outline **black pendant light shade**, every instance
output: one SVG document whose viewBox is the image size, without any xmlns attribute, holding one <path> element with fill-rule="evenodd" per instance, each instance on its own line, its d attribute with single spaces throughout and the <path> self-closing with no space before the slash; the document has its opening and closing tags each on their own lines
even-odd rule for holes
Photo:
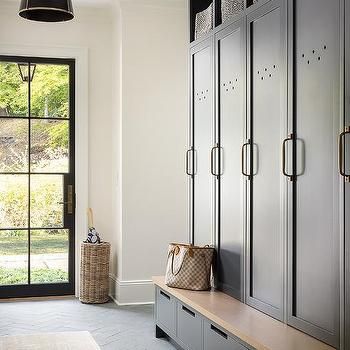
<svg viewBox="0 0 350 350">
<path fill-rule="evenodd" d="M 24 18 L 30 20 L 44 22 L 55 22 L 68 21 L 74 18 L 73 8 L 71 0 L 21 0 L 19 15 Z"/>
</svg>

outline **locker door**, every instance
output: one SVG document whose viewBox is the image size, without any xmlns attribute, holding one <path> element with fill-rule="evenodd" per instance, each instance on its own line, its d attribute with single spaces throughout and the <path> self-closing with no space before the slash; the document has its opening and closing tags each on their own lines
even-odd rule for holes
<svg viewBox="0 0 350 350">
<path fill-rule="evenodd" d="M 345 344 L 344 349 L 350 349 L 350 275 L 350 182 L 348 178 L 344 184 L 345 190 L 345 203 L 344 207 L 345 227 L 345 309 L 345 322 L 344 326 L 345 334 Z M 345 3 L 345 66 L 345 108 L 344 127 L 348 127 L 350 131 L 350 1 L 346 0 Z M 345 173 L 350 175 L 350 135 L 347 135 L 345 141 L 345 151 L 344 155 L 345 163 Z"/>
<path fill-rule="evenodd" d="M 218 267 L 217 282 L 219 288 L 238 299 L 242 298 L 243 243 L 243 180 L 241 172 L 241 147 L 244 140 L 245 116 L 245 33 L 244 26 L 245 22 L 243 19 L 225 29 L 216 36 L 217 74 L 217 113 L 219 128 L 219 145 L 221 149 L 221 173 L 219 185 L 220 191 L 220 209 L 218 231 Z"/>
<path fill-rule="evenodd" d="M 214 125 L 213 112 L 213 39 L 209 39 L 191 50 L 191 75 L 192 79 L 191 88 L 191 118 L 190 139 L 192 159 L 192 165 L 191 208 L 191 225 L 192 243 L 200 246 L 212 243 L 213 225 L 213 178 L 211 174 L 211 151 L 213 143 L 213 123 Z"/>
<path fill-rule="evenodd" d="M 342 47 L 340 29 L 342 24 L 341 11 L 342 0 L 294 0 L 294 127 L 296 138 L 297 179 L 294 185 L 294 224 L 291 256 L 293 256 L 291 279 L 289 320 L 290 324 L 334 346 L 339 346 L 339 319 L 340 285 L 339 269 L 340 255 L 339 249 L 341 232 L 340 217 L 340 209 L 343 205 L 340 200 L 341 183 L 338 171 L 338 134 L 343 130 L 342 109 L 343 100 L 341 96 L 341 51 Z"/>
<path fill-rule="evenodd" d="M 250 125 L 245 153 L 251 158 L 248 182 L 250 182 L 249 191 L 248 216 L 247 297 L 247 303 L 276 318 L 283 319 L 283 293 L 285 225 L 284 224 L 285 180 L 281 172 L 281 143 L 286 132 L 287 116 L 286 109 L 286 88 L 287 84 L 286 73 L 286 7 L 285 1 L 271 1 L 248 16 L 248 116 Z M 249 168 L 244 171 L 249 173 Z"/>
</svg>

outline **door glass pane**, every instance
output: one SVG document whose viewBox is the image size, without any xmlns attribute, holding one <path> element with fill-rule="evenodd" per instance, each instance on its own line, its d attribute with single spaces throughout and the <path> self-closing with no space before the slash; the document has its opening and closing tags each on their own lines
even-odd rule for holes
<svg viewBox="0 0 350 350">
<path fill-rule="evenodd" d="M 15 117 L 22 116 L 28 116 L 28 82 L 22 80 L 18 63 L 0 62 L 0 116 L 11 116 Z"/>
<path fill-rule="evenodd" d="M 28 227 L 28 175 L 0 175 L 0 229 L 7 228 L 24 228 Z"/>
<path fill-rule="evenodd" d="M 0 118 L 0 172 L 28 172 L 28 120 L 12 118 Z"/>
<path fill-rule="evenodd" d="M 40 117 L 69 118 L 69 66 L 63 65 L 37 64 L 34 76 L 31 85 L 31 117 Z"/>
<path fill-rule="evenodd" d="M 8 230 L 6 231 L 0 230 L 0 285 L 6 285 L 27 284 L 28 280 L 28 230 Z"/>
<path fill-rule="evenodd" d="M 31 228 L 40 228 L 63 227 L 63 217 L 64 209 L 63 204 L 58 204 L 63 201 L 63 175 L 32 175 L 30 180 L 31 190 Z"/>
<path fill-rule="evenodd" d="M 70 168 L 70 129 L 71 125 L 70 104 L 70 66 L 64 61 L 59 64 L 4 62 L 0 62 L 0 287 L 14 285 L 20 290 L 19 285 L 55 283 L 69 283 L 69 253 L 70 225 L 70 221 L 65 220 L 64 190 L 65 178 L 74 168 Z"/>
<path fill-rule="evenodd" d="M 30 234 L 31 240 L 30 246 L 31 260 L 31 283 L 45 283 L 68 282 L 68 264 L 69 242 L 69 230 L 63 230 L 53 229 L 51 230 L 31 230 Z"/>
<path fill-rule="evenodd" d="M 69 170 L 69 121 L 51 120 L 31 120 L 31 171 L 36 173 L 41 172 L 58 172 L 67 173 Z"/>
</svg>

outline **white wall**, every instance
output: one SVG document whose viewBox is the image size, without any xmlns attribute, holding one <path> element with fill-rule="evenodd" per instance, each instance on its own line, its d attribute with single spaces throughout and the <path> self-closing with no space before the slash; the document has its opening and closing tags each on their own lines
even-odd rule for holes
<svg viewBox="0 0 350 350">
<path fill-rule="evenodd" d="M 112 242 L 111 288 L 113 297 L 120 303 L 150 302 L 153 298 L 153 289 L 150 281 L 152 275 L 164 274 L 167 244 L 171 241 L 187 241 L 186 212 L 186 178 L 184 174 L 184 155 L 186 147 L 187 107 L 186 91 L 187 51 L 187 22 L 185 0 L 124 0 L 120 3 L 115 0 L 113 8 L 76 8 L 76 19 L 71 22 L 55 24 L 45 24 L 26 21 L 17 16 L 17 2 L 0 0 L 0 45 L 52 47 L 75 47 L 88 49 L 88 68 L 89 146 L 88 151 L 89 205 L 94 208 L 96 226 L 106 240 Z M 79 232 L 80 237 L 84 237 L 85 233 Z"/>
<path fill-rule="evenodd" d="M 121 168 L 119 194 L 121 205 L 121 223 L 119 240 L 121 257 L 116 279 L 116 299 L 121 303 L 153 301 L 153 288 L 150 281 L 152 275 L 164 274 L 168 242 L 176 241 L 187 241 L 186 211 L 186 177 L 184 173 L 184 156 L 186 147 L 187 113 L 187 22 L 185 1 L 142 1 L 122 1 L 121 6 L 121 97 L 120 126 L 122 130 L 121 149 Z"/>
<path fill-rule="evenodd" d="M 0 5 L 0 46 L 8 44 L 15 47 L 29 46 L 28 52 L 32 46 L 37 47 L 87 48 L 89 57 L 88 76 L 88 90 L 89 94 L 88 103 L 89 114 L 88 119 L 89 127 L 89 172 L 85 176 L 89 178 L 89 203 L 95 210 L 95 225 L 107 236 L 111 236 L 111 184 L 112 180 L 110 168 L 112 136 L 111 129 L 112 112 L 111 69 L 112 64 L 111 51 L 112 33 L 111 35 L 112 20 L 105 10 L 99 9 L 76 9 L 76 19 L 71 22 L 54 24 L 47 24 L 25 21 L 17 15 L 18 6 L 17 2 L 6 3 L 2 1 Z"/>
</svg>

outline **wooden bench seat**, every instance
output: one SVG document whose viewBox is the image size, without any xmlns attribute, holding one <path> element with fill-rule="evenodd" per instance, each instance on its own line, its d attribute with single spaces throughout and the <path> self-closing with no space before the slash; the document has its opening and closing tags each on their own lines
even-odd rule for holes
<svg viewBox="0 0 350 350">
<path fill-rule="evenodd" d="M 221 292 L 217 291 L 196 292 L 172 288 L 167 287 L 164 282 L 164 276 L 159 277 L 153 277 L 153 281 L 156 287 L 159 288 L 190 308 L 197 312 L 210 322 L 214 323 L 231 335 L 239 339 L 251 348 L 259 350 L 333 350 L 335 349 L 283 323 L 278 321 L 255 309 Z"/>
</svg>

